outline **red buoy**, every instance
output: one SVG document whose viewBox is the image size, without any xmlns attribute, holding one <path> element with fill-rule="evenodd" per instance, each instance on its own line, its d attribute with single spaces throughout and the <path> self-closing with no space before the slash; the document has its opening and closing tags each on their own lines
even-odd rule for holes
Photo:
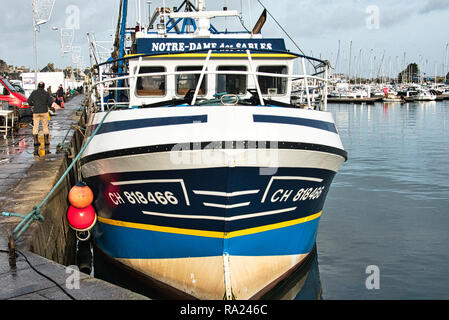
<svg viewBox="0 0 449 320">
<path fill-rule="evenodd" d="M 69 201 L 71 205 L 77 208 L 85 208 L 92 204 L 94 196 L 92 191 L 85 183 L 81 182 L 78 182 L 70 191 L 68 197 Z"/>
<path fill-rule="evenodd" d="M 94 208 L 90 204 L 88 207 L 80 209 L 73 206 L 70 206 L 67 213 L 67 217 L 70 227 L 76 231 L 82 232 L 92 229 L 96 222 L 97 218 Z"/>
</svg>

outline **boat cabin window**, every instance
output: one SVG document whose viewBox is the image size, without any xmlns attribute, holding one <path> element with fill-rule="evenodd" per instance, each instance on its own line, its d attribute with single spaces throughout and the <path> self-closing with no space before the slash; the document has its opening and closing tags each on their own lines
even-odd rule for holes
<svg viewBox="0 0 449 320">
<path fill-rule="evenodd" d="M 196 89 L 200 76 L 201 70 L 202 72 L 202 67 L 198 66 L 184 66 L 178 67 L 176 69 L 177 72 L 190 71 L 198 71 L 198 74 L 192 74 L 176 75 L 176 91 L 178 96 L 185 96 L 190 89 Z M 204 77 L 198 95 L 203 97 L 206 93 L 206 77 Z"/>
<path fill-rule="evenodd" d="M 216 92 L 221 93 L 225 92 L 229 94 L 245 94 L 247 90 L 247 74 L 240 75 L 242 74 L 217 74 L 217 83 Z M 240 71 L 247 72 L 247 67 L 245 66 L 219 66 L 217 70 L 220 71 Z"/>
<path fill-rule="evenodd" d="M 287 78 L 274 77 L 262 76 L 258 76 L 258 80 L 259 84 L 262 94 L 277 95 L 287 94 Z M 261 66 L 258 68 L 258 72 L 265 73 L 283 74 L 287 74 L 287 66 Z"/>
<path fill-rule="evenodd" d="M 138 96 L 164 96 L 166 93 L 166 75 L 156 75 L 154 76 L 146 76 L 137 78 L 137 85 L 136 87 Z M 139 73 L 139 74 L 156 73 L 160 73 L 165 72 L 165 67 L 141 67 Z"/>
</svg>

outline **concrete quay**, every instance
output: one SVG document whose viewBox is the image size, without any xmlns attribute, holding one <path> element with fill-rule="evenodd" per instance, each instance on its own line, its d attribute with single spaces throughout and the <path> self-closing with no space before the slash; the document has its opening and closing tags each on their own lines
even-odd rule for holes
<svg viewBox="0 0 449 320">
<path fill-rule="evenodd" d="M 71 187 L 79 180 L 80 172 L 76 165 L 42 208 L 40 213 L 44 218 L 43 222 L 33 222 L 30 226 L 15 243 L 16 251 L 16 268 L 11 268 L 9 261 L 8 240 L 12 231 L 22 220 L 21 218 L 0 216 L 0 300 L 148 300 L 146 297 L 82 273 L 76 273 L 74 266 L 75 262 L 75 233 L 68 227 L 65 216 L 68 207 L 67 194 Z M 51 143 L 49 148 L 44 148 L 43 137 L 39 149 L 34 148 L 32 133 L 32 122 L 30 118 L 23 119 L 19 130 L 5 139 L 0 139 L 0 212 L 16 213 L 26 215 L 41 203 L 68 167 L 82 144 L 85 119 L 82 106 L 84 95 L 76 95 L 68 102 L 63 110 L 56 110 L 56 115 L 51 117 L 50 130 Z"/>
</svg>

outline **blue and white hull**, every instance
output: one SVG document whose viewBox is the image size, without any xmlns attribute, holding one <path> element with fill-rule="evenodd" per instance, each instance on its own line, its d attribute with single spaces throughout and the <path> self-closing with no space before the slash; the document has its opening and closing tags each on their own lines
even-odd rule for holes
<svg viewBox="0 0 449 320">
<path fill-rule="evenodd" d="M 258 296 L 301 263 L 314 246 L 325 199 L 335 174 L 347 158 L 331 115 L 326 112 L 289 108 L 235 106 L 231 107 L 186 107 L 112 111 L 82 156 L 82 175 L 96 195 L 95 207 L 99 216 L 94 235 L 99 248 L 114 259 L 178 290 L 200 299 L 250 299 Z M 91 131 L 100 121 L 104 114 L 100 112 L 91 119 Z"/>
</svg>

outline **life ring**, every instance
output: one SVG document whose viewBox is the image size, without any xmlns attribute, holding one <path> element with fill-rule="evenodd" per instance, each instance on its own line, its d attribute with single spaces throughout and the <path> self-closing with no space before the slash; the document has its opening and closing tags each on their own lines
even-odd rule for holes
<svg viewBox="0 0 449 320">
<path fill-rule="evenodd" d="M 230 106 L 234 106 L 238 104 L 239 100 L 239 96 L 234 94 L 228 94 L 221 96 L 220 99 L 222 105 Z M 235 98 L 235 101 L 233 102 L 225 102 L 225 97 L 230 97 Z"/>
</svg>

